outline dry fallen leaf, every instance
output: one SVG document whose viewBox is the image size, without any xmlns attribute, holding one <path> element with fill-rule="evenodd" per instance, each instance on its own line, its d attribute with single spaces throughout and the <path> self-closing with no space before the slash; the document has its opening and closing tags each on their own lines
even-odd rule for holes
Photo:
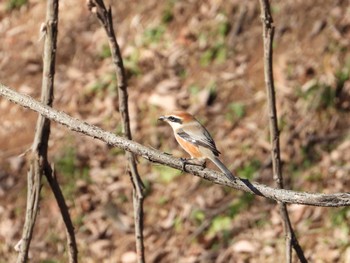
<svg viewBox="0 0 350 263">
<path fill-rule="evenodd" d="M 89 248 L 92 253 L 98 258 L 102 259 L 106 257 L 109 254 L 111 243 L 108 239 L 104 239 L 102 240 L 98 240 L 89 244 Z"/>
<path fill-rule="evenodd" d="M 245 240 L 241 240 L 237 242 L 235 242 L 232 246 L 232 248 L 235 252 L 240 253 L 252 253 L 257 252 L 257 246 L 252 243 L 251 241 Z"/>
<path fill-rule="evenodd" d="M 173 78 L 169 79 L 166 79 L 158 83 L 158 84 L 155 89 L 158 94 L 166 95 L 179 89 L 181 84 L 179 78 Z"/>
<path fill-rule="evenodd" d="M 123 253 L 121 258 L 121 262 L 124 263 L 133 263 L 137 262 L 137 254 L 133 251 L 128 251 L 124 253 Z"/>
<path fill-rule="evenodd" d="M 148 102 L 152 105 L 161 107 L 162 108 L 165 110 L 169 111 L 169 112 L 174 110 L 177 108 L 176 103 L 176 99 L 174 96 L 170 95 L 166 95 L 152 94 L 149 98 Z"/>
</svg>

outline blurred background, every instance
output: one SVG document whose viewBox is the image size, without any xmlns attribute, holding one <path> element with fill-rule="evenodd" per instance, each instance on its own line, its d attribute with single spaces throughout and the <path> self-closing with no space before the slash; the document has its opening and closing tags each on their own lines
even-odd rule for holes
<svg viewBox="0 0 350 263">
<path fill-rule="evenodd" d="M 273 186 L 271 167 L 268 121 L 263 69 L 263 48 L 259 1 L 218 0 L 196 1 L 165 0 L 133 1 L 107 1 L 112 7 L 114 24 L 129 80 L 129 100 L 132 132 L 135 141 L 179 157 L 187 157 L 174 140 L 170 127 L 156 122 L 159 116 L 175 109 L 184 109 L 193 113 L 208 129 L 216 141 L 224 163 L 239 176 Z M 284 177 L 286 188 L 302 191 L 331 193 L 350 191 L 350 153 L 349 119 L 350 103 L 350 1 L 276 0 L 270 3 L 276 28 L 274 42 L 274 71 Z M 281 262 L 284 258 L 284 236 L 282 222 L 275 202 L 216 185 L 173 169 L 148 162 L 139 158 L 139 170 L 146 187 L 144 236 L 147 262 Z M 123 151 L 52 124 L 49 153 L 68 204 L 76 231 L 80 262 L 135 262 L 132 202 L 132 190 Z M 89 12 L 85 1 L 61 0 L 60 5 L 54 108 L 120 135 L 121 128 L 117 102 L 116 79 L 106 36 L 94 15 Z M 14 262 L 17 255 L 13 248 L 20 238 L 25 215 L 27 163 L 23 153 L 30 148 L 35 130 L 36 114 L 0 98 L 0 262 Z M 0 2 L 0 82 L 39 100 L 41 87 L 43 42 L 39 31 L 46 15 L 46 0 L 5 0 Z M 325 208 L 289 205 L 291 219 L 301 245 L 310 262 L 350 262 L 350 208 Z M 66 262 L 65 233 L 59 210 L 47 183 L 43 178 L 42 199 L 30 252 L 33 262 Z"/>
</svg>

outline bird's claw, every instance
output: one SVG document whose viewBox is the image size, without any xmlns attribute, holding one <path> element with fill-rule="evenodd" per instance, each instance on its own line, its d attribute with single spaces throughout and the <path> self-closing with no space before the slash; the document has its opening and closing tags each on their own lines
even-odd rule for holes
<svg viewBox="0 0 350 263">
<path fill-rule="evenodd" d="M 186 158 L 181 157 L 180 160 L 182 163 L 182 170 L 186 172 L 186 164 L 188 164 L 188 159 Z"/>
<path fill-rule="evenodd" d="M 186 165 L 192 165 L 199 166 L 203 169 L 207 168 L 206 167 L 206 163 L 204 159 L 204 161 L 197 162 L 195 161 L 191 158 L 192 159 L 188 158 L 185 158 L 181 157 L 180 159 L 182 163 L 182 169 L 185 173 L 186 171 Z"/>
</svg>

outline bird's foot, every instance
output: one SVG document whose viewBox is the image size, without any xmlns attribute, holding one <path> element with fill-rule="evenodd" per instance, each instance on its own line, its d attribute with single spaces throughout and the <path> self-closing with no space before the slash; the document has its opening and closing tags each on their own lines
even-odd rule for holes
<svg viewBox="0 0 350 263">
<path fill-rule="evenodd" d="M 185 173 L 186 171 L 186 164 L 189 164 L 188 160 L 189 162 L 189 159 L 187 158 L 182 158 L 181 156 L 180 160 L 182 163 L 182 169 Z"/>
<path fill-rule="evenodd" d="M 204 158 L 204 160 L 189 158 L 180 158 L 180 159 L 182 163 L 182 170 L 186 172 L 186 165 L 194 165 L 199 166 L 203 169 L 207 168 L 206 167 L 206 162 Z"/>
</svg>

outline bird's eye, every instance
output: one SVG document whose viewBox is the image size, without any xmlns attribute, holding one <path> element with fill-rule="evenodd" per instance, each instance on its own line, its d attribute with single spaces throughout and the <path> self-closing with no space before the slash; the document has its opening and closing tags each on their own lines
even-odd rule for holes
<svg viewBox="0 0 350 263">
<path fill-rule="evenodd" d="M 170 116 L 166 119 L 171 122 L 176 123 L 182 124 L 182 122 L 181 118 L 176 117 L 172 116 Z"/>
</svg>

